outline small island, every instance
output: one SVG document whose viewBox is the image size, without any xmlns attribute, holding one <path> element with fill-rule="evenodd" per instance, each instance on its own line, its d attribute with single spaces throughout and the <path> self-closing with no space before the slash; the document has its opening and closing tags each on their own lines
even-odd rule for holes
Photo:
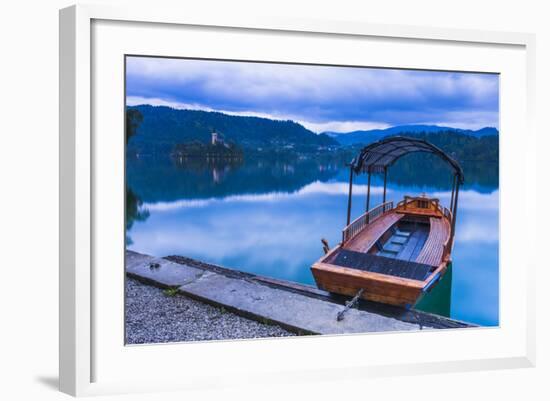
<svg viewBox="0 0 550 401">
<path fill-rule="evenodd" d="M 209 160 L 221 160 L 238 161 L 243 159 L 243 150 L 237 145 L 230 142 L 226 142 L 221 134 L 215 131 L 211 133 L 211 143 L 206 144 L 197 140 L 181 144 L 175 145 L 171 156 L 180 159 L 199 158 Z"/>
</svg>

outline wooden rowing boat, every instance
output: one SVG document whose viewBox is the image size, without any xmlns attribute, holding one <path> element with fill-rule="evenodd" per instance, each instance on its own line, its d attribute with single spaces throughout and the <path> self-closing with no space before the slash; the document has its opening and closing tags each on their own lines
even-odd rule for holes
<svg viewBox="0 0 550 401">
<path fill-rule="evenodd" d="M 462 171 L 457 162 L 428 142 L 413 138 L 395 137 L 374 143 L 364 148 L 359 156 L 352 161 L 350 168 L 350 184 L 348 200 L 348 218 L 346 227 L 342 230 L 342 241 L 312 265 L 311 270 L 318 287 L 330 292 L 353 297 L 361 291 L 361 298 L 408 308 L 414 305 L 423 294 L 431 290 L 444 275 L 451 260 L 459 185 L 464 181 Z M 434 152 L 455 167 L 450 209 L 441 205 L 438 199 L 421 196 L 407 196 L 394 206 L 392 201 L 386 202 L 386 186 L 387 168 L 400 157 L 413 151 Z M 353 174 L 368 173 L 367 211 L 350 223 Z M 384 172 L 383 204 L 369 210 L 370 194 L 370 175 L 375 172 Z"/>
</svg>

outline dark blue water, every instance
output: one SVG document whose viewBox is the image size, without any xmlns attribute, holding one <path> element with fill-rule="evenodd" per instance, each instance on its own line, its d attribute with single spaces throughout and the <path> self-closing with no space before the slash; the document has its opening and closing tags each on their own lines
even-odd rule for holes
<svg viewBox="0 0 550 401">
<path fill-rule="evenodd" d="M 170 160 L 128 160 L 128 212 L 127 241 L 129 249 L 157 256 L 182 255 L 232 268 L 267 276 L 309 284 L 315 284 L 309 268 L 322 254 L 321 238 L 326 238 L 332 247 L 339 242 L 346 217 L 348 171 L 337 163 L 323 165 L 306 162 L 249 161 L 239 165 L 211 165 L 204 163 L 181 165 Z M 498 172 L 494 165 L 466 170 L 467 181 L 460 193 L 452 271 L 448 279 L 445 301 L 435 299 L 432 303 L 449 303 L 440 313 L 462 320 L 488 326 L 499 325 L 498 288 L 499 210 Z M 435 175 L 432 168 L 427 176 L 407 185 L 402 183 L 405 173 L 389 178 L 387 198 L 397 203 L 405 195 L 426 194 L 440 199 L 442 204 L 448 206 L 450 199 L 450 175 L 445 169 Z M 364 213 L 366 196 L 365 177 L 359 177 L 354 188 L 352 217 Z M 371 191 L 371 207 L 382 201 L 381 181 L 376 178 Z M 427 164 L 420 169 L 429 169 L 431 165 Z M 426 310 L 440 311 L 432 306 Z"/>
</svg>

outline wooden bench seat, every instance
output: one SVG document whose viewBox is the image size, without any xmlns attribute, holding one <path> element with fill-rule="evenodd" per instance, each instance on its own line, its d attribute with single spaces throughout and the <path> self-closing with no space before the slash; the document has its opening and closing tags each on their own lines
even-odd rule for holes
<svg viewBox="0 0 550 401">
<path fill-rule="evenodd" d="M 430 220 L 430 233 L 419 255 L 416 260 L 416 262 L 433 266 L 438 266 L 442 260 L 445 242 L 449 236 L 450 232 L 450 226 L 447 219 L 431 217 Z"/>
</svg>

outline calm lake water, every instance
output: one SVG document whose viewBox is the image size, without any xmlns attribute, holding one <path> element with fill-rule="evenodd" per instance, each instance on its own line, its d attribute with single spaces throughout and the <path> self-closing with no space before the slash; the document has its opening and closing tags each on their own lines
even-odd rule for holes
<svg viewBox="0 0 550 401">
<path fill-rule="evenodd" d="M 127 165 L 127 247 L 132 250 L 158 256 L 181 255 L 253 273 L 308 284 L 315 284 L 309 268 L 322 254 L 321 238 L 326 238 L 332 247 L 341 240 L 341 230 L 345 226 L 349 170 L 337 162 L 320 164 L 309 161 L 290 162 L 274 161 L 248 161 L 239 164 L 179 163 L 166 159 L 145 158 L 129 159 Z M 466 181 L 460 192 L 452 271 L 439 286 L 439 291 L 419 304 L 419 308 L 477 324 L 491 326 L 499 324 L 499 210 L 498 169 L 496 164 L 470 163 L 465 165 Z M 450 201 L 451 174 L 445 167 L 432 160 L 414 163 L 414 172 L 408 163 L 400 167 L 399 162 L 389 170 L 387 199 L 397 202 L 405 195 L 426 194 L 440 199 L 446 207 Z M 364 212 L 366 197 L 366 177 L 356 177 L 354 187 L 352 219 Z M 371 207 L 382 201 L 382 182 L 378 176 L 373 181 L 371 192 Z"/>
</svg>

